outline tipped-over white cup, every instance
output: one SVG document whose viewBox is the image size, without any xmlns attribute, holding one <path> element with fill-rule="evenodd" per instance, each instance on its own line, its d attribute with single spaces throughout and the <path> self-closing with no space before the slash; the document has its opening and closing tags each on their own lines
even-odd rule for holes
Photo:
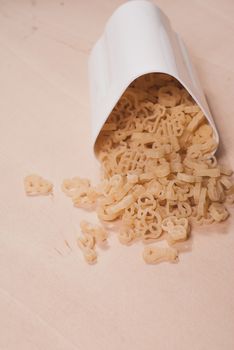
<svg viewBox="0 0 234 350">
<path fill-rule="evenodd" d="M 171 27 L 169 20 L 161 10 L 151 2 L 147 0 L 136 0 L 129 1 L 119 7 L 110 18 L 107 23 L 103 34 L 92 49 L 89 61 L 89 74 L 91 98 L 92 128 L 92 140 L 94 145 L 103 125 L 109 116 L 112 110 L 128 86 L 137 78 L 145 74 L 154 72 L 165 73 L 175 77 L 187 90 L 200 107 L 214 131 L 214 136 L 218 145 L 219 139 L 217 130 L 200 84 L 189 57 L 188 52 L 181 38 Z"/>
</svg>

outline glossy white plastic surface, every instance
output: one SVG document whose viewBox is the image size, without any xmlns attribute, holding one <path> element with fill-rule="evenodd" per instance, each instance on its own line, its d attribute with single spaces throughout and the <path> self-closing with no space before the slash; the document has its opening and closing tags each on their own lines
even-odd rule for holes
<svg viewBox="0 0 234 350">
<path fill-rule="evenodd" d="M 189 57 L 188 52 L 180 36 L 172 30 L 169 20 L 157 6 L 148 0 L 135 0 L 126 2 L 117 9 L 108 21 L 103 34 L 92 49 L 89 62 L 89 73 L 91 96 L 92 120 L 92 139 L 94 144 L 99 133 L 103 125 L 114 107 L 124 92 L 131 82 L 140 76 L 148 73 L 157 72 L 169 74 L 177 79 L 188 91 L 203 111 L 207 119 L 214 130 L 215 139 L 219 142 L 219 136 L 206 100 L 200 84 Z"/>
</svg>

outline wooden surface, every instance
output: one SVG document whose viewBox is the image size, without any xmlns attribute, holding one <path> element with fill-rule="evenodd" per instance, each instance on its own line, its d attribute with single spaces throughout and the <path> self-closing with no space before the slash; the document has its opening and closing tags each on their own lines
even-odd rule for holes
<svg viewBox="0 0 234 350">
<path fill-rule="evenodd" d="M 186 252 L 182 256 L 178 265 L 163 264 L 156 266 L 146 266 L 141 259 L 141 246 L 122 247 L 114 236 L 110 240 L 110 248 L 100 252 L 98 265 L 90 267 L 85 264 L 76 243 L 80 218 L 93 216 L 73 208 L 70 202 L 60 191 L 60 185 L 63 178 L 78 175 L 98 181 L 99 167 L 92 153 L 90 137 L 90 114 L 88 94 L 87 59 L 90 49 L 101 33 L 107 19 L 116 7 L 124 1 L 113 0 L 59 0 L 0 0 L 0 350 L 66 349 L 99 350 L 173 350 L 193 349 L 198 350 L 232 350 L 234 346 L 234 275 L 233 271 L 234 221 L 233 217 L 224 224 L 195 232 Z M 233 102 L 234 86 L 234 20 L 234 2 L 230 0 L 158 0 L 158 4 L 170 18 L 173 26 L 181 34 L 188 46 L 206 94 L 221 137 L 220 158 L 234 168 L 233 150 L 234 146 L 234 106 Z M 25 198 L 21 179 L 29 173 L 39 173 L 55 183 L 55 193 L 53 198 Z M 69 241 L 70 248 L 66 247 L 65 240 Z"/>
</svg>

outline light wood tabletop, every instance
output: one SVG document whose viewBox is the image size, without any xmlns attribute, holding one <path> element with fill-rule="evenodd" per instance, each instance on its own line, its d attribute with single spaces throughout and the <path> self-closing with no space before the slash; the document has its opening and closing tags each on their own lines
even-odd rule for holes
<svg viewBox="0 0 234 350">
<path fill-rule="evenodd" d="M 93 266 L 86 265 L 76 243 L 80 219 L 95 219 L 94 214 L 76 209 L 60 190 L 62 179 L 74 176 L 89 177 L 95 184 L 99 178 L 99 166 L 93 154 L 90 133 L 90 106 L 88 88 L 87 62 L 91 48 L 102 32 L 107 19 L 123 0 L 0 0 L 0 350 L 71 350 L 75 349 L 90 350 L 184 350 L 234 350 L 234 272 L 234 221 L 233 214 L 226 223 L 195 231 L 178 264 L 145 265 L 141 256 L 142 247 L 138 244 L 128 247 L 120 245 L 115 235 L 111 236 L 108 249 L 99 251 L 98 263 Z M 222 141 L 218 153 L 221 162 L 234 168 L 234 2 L 230 0 L 159 0 L 154 2 L 170 17 L 173 28 L 180 33 L 187 45 L 207 98 Z M 39 174 L 53 182 L 55 188 L 53 197 L 27 198 L 24 193 L 23 177 L 32 173 Z"/>
</svg>

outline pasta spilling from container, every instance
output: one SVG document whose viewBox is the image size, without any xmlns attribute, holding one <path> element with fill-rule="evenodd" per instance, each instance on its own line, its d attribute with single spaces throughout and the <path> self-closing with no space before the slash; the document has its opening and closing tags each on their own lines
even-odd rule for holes
<svg viewBox="0 0 234 350">
<path fill-rule="evenodd" d="M 64 191 L 72 200 L 75 206 L 84 208 L 95 205 L 98 216 L 101 222 L 119 221 L 120 225 L 118 236 L 121 243 L 129 245 L 137 240 L 147 244 L 143 251 L 143 257 L 146 262 L 152 264 L 165 260 L 170 261 L 177 261 L 179 253 L 177 243 L 188 239 L 193 222 L 206 225 L 225 220 L 229 215 L 226 205 L 234 202 L 234 186 L 231 180 L 232 171 L 219 165 L 213 153 L 217 147 L 212 128 L 208 123 L 202 111 L 189 94 L 176 80 L 167 75 L 159 74 L 149 74 L 134 81 L 122 96 L 103 127 L 96 144 L 96 152 L 102 168 L 102 176 L 100 184 L 96 187 L 91 186 L 90 182 L 86 179 L 74 178 L 70 180 L 65 180 L 62 186 Z M 79 244 L 84 252 L 87 262 L 92 262 L 96 261 L 96 254 L 94 250 L 95 242 L 107 238 L 106 232 L 100 229 L 96 231 L 83 223 L 81 226 L 85 236 L 79 240 Z M 161 247 L 157 246 L 159 240 L 165 240 L 167 247 Z"/>
</svg>

